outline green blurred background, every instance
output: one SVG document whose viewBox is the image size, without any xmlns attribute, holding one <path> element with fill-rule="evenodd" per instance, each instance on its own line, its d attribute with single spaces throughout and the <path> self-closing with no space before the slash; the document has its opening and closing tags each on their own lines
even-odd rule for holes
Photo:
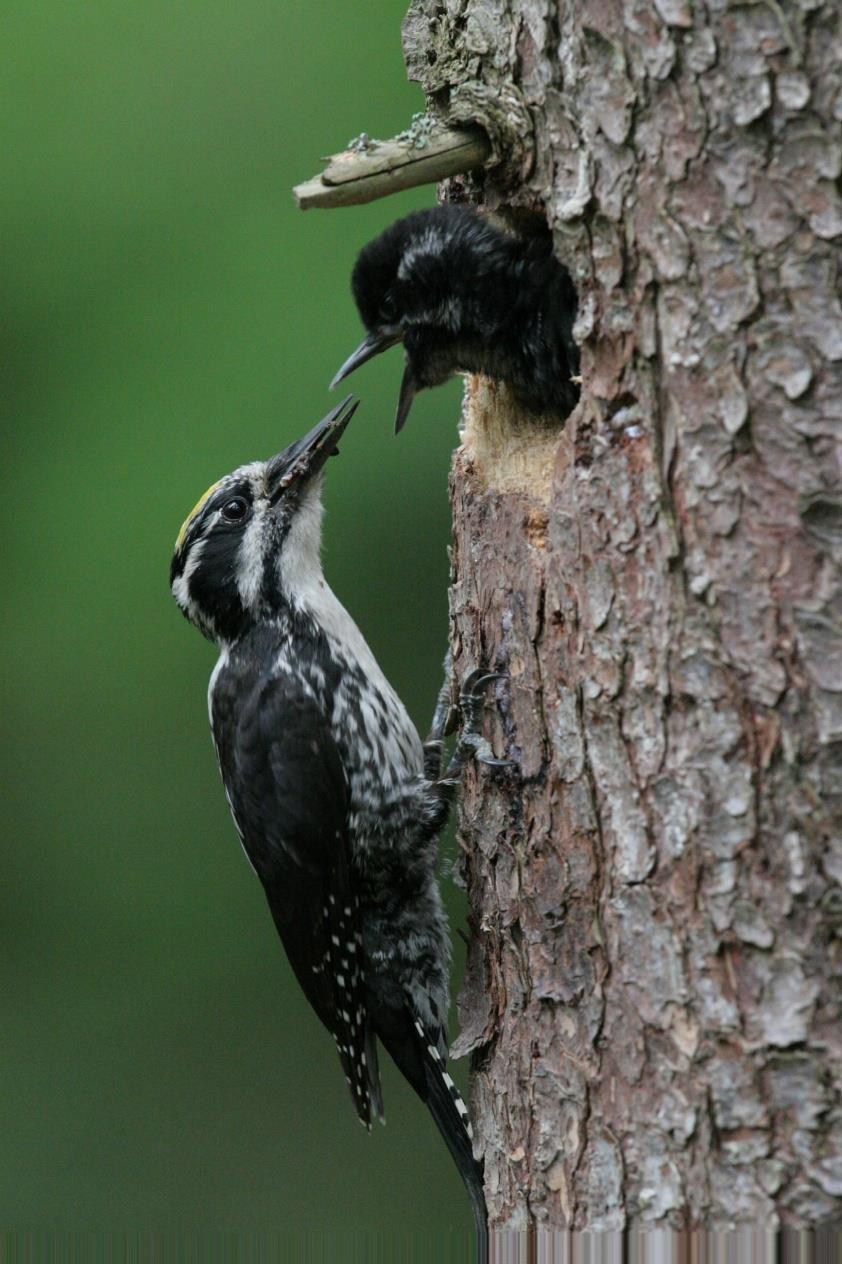
<svg viewBox="0 0 842 1264">
<path fill-rule="evenodd" d="M 4 0 L 0 118 L 4 446 L 2 511 L 5 548 L 2 705 L 4 741 L 0 1139 L 0 1221 L 6 1228 L 327 1231 L 338 1235 L 423 1230 L 445 1249 L 470 1224 L 463 1189 L 427 1114 L 390 1066 L 384 1069 L 388 1127 L 367 1136 L 355 1120 L 332 1043 L 299 995 L 227 813 L 207 728 L 205 691 L 215 652 L 178 614 L 166 585 L 171 546 L 180 522 L 207 484 L 240 462 L 276 452 L 335 404 L 326 383 L 361 334 L 348 283 L 357 248 L 400 214 L 435 201 L 432 187 L 359 209 L 297 212 L 289 189 L 361 129 L 385 137 L 401 129 L 424 101 L 405 76 L 399 40 L 406 0 L 349 5 L 346 0 L 111 0 L 81 5 L 58 0 Z M 446 635 L 447 457 L 456 440 L 459 386 L 421 397 L 399 442 L 390 431 L 402 364 L 397 350 L 361 371 L 352 383 L 364 401 L 326 483 L 326 572 L 423 730 L 435 698 Z M 445 879 L 454 920 L 464 916 L 459 895 Z"/>
</svg>

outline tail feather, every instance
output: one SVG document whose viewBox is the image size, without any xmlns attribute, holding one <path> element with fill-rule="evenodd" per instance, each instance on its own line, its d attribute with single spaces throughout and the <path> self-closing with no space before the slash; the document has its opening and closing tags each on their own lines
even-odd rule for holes
<svg viewBox="0 0 842 1264">
<path fill-rule="evenodd" d="M 455 1163 L 470 1199 L 476 1227 L 477 1249 L 477 1264 L 488 1264 L 488 1226 L 481 1165 L 473 1155 L 472 1131 L 466 1106 L 446 1069 L 445 1059 L 439 1047 L 439 1040 L 425 1029 L 421 1021 L 405 1011 L 389 1010 L 388 1015 L 381 1009 L 376 1027 L 377 1035 L 402 1073 L 428 1108 Z"/>
<path fill-rule="evenodd" d="M 365 1038 L 365 1049 L 368 1072 L 368 1081 L 371 1110 L 381 1123 L 385 1123 L 385 1118 L 377 1055 L 377 1043 L 374 1031 L 371 1026 L 367 1026 Z"/>
<path fill-rule="evenodd" d="M 473 1133 L 466 1106 L 434 1044 L 428 1043 L 421 1025 L 416 1024 L 424 1045 L 424 1063 L 427 1089 L 426 1104 L 455 1162 L 468 1194 L 474 1215 L 477 1245 L 477 1264 L 488 1264 L 489 1247 L 488 1236 L 488 1216 L 484 1193 L 483 1168 L 474 1156 L 472 1143 Z"/>
</svg>

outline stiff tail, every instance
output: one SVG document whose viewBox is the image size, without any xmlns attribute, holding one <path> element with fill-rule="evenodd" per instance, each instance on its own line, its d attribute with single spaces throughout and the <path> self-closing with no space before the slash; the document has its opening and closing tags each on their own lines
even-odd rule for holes
<svg viewBox="0 0 842 1264">
<path fill-rule="evenodd" d="M 472 1133 L 467 1108 L 446 1069 L 445 1060 L 439 1048 L 440 1034 L 427 1031 L 421 1021 L 408 1010 L 380 1006 L 374 1026 L 378 1037 L 401 1072 L 428 1108 L 455 1163 L 469 1196 L 475 1220 L 477 1245 L 477 1264 L 488 1264 L 489 1254 L 488 1224 L 481 1165 L 473 1156 Z"/>
<path fill-rule="evenodd" d="M 488 1264 L 488 1215 L 483 1188 L 483 1170 L 474 1155 L 468 1110 L 446 1068 L 439 1046 L 444 1044 L 440 1031 L 430 1032 L 411 1010 L 379 1006 L 373 1027 L 399 1071 L 411 1084 L 432 1115 L 463 1181 L 474 1213 L 474 1223 L 477 1228 L 477 1264 Z"/>
<path fill-rule="evenodd" d="M 484 1193 L 482 1167 L 473 1154 L 472 1131 L 467 1108 L 447 1070 L 436 1045 L 429 1040 L 420 1021 L 415 1024 L 422 1047 L 427 1091 L 425 1102 L 455 1162 L 469 1196 L 474 1216 L 477 1247 L 477 1264 L 489 1264 L 488 1216 Z"/>
</svg>

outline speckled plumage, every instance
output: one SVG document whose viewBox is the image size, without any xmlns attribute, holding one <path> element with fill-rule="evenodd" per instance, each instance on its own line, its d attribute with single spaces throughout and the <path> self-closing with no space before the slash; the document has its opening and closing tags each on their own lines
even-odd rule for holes
<svg viewBox="0 0 842 1264">
<path fill-rule="evenodd" d="M 361 250 L 352 274 L 352 292 L 368 335 L 334 377 L 334 385 L 366 360 L 402 341 L 406 363 L 396 418 L 396 430 L 404 424 L 415 393 L 441 383 L 457 372 L 479 373 L 508 384 L 519 403 L 531 412 L 565 418 L 578 401 L 579 352 L 572 333 L 577 307 L 576 294 L 568 272 L 554 254 L 549 232 L 523 236 L 506 232 L 468 206 L 447 205 L 416 212 L 396 222 Z"/>
<path fill-rule="evenodd" d="M 359 631 L 323 579 L 319 553 L 321 533 L 321 466 L 350 416 L 346 409 L 325 431 L 316 430 L 270 462 L 247 465 L 215 484 L 181 530 L 170 575 L 174 594 L 185 615 L 221 647 L 209 690 L 210 719 L 227 798 L 246 854 L 263 885 L 274 921 L 303 991 L 336 1042 L 358 1115 L 365 1125 L 383 1112 L 375 1041 L 380 1041 L 431 1111 L 471 1195 L 484 1255 L 484 1205 L 480 1170 L 473 1157 L 467 1111 L 446 1071 L 449 938 L 435 873 L 436 845 L 454 789 L 453 777 L 440 778 L 441 744 L 425 747 Z"/>
<path fill-rule="evenodd" d="M 435 878 L 436 839 L 448 807 L 440 791 L 424 777 L 422 745 L 402 705 L 383 678 L 373 677 L 348 643 L 330 637 L 308 611 L 293 607 L 248 631 L 227 650 L 210 698 L 212 727 L 230 803 L 249 857 L 268 890 L 278 847 L 293 848 L 297 830 L 308 835 L 298 850 L 323 845 L 323 813 L 329 809 L 331 828 L 341 834 L 339 850 L 348 853 L 349 872 L 332 876 L 354 900 L 353 928 L 362 938 L 368 1004 L 403 1002 L 403 994 L 412 997 L 413 1009 L 443 1050 L 447 1006 L 448 933 Z M 293 780 L 286 771 L 295 764 Z"/>
</svg>

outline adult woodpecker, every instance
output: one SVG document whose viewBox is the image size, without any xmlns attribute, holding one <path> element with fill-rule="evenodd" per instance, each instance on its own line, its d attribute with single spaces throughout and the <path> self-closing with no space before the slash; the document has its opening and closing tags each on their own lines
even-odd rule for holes
<svg viewBox="0 0 842 1264">
<path fill-rule="evenodd" d="M 362 248 L 352 273 L 352 293 L 368 334 L 336 373 L 332 388 L 370 358 L 402 341 L 406 361 L 395 419 L 396 434 L 403 427 L 416 392 L 442 383 L 457 372 L 479 373 L 508 384 L 518 402 L 531 412 L 565 418 L 579 399 L 579 354 L 572 333 L 577 307 L 576 294 L 567 270 L 554 255 L 550 233 L 525 237 L 508 234 L 467 206 L 446 205 L 409 214 Z"/>
<path fill-rule="evenodd" d="M 179 532 L 171 565 L 171 590 L 184 615 L 221 649 L 208 689 L 211 726 L 229 806 L 247 856 L 264 887 L 271 913 L 299 985 L 334 1038 L 359 1118 L 367 1126 L 383 1112 L 375 1041 L 379 1040 L 430 1111 L 459 1169 L 474 1208 L 481 1262 L 487 1260 L 487 1221 L 481 1167 L 474 1158 L 467 1109 L 446 1071 L 449 943 L 447 926 L 435 874 L 437 844 L 465 757 L 496 763 L 478 728 L 482 691 L 490 677 L 473 672 L 462 692 L 462 730 L 446 772 L 441 775 L 443 740 L 449 720 L 449 694 L 442 690 L 430 739 L 423 745 L 402 704 L 381 671 L 359 630 L 325 582 L 320 561 L 322 469 L 356 409 L 350 397 L 299 440 L 268 461 L 243 465 L 205 491 Z"/>
</svg>

